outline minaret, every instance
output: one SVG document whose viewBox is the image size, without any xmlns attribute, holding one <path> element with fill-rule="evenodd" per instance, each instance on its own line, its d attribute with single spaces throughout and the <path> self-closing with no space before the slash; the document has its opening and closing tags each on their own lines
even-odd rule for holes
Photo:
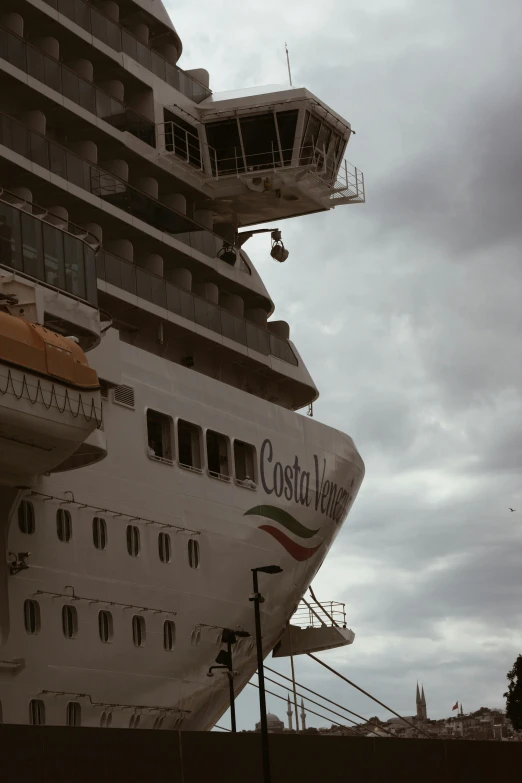
<svg viewBox="0 0 522 783">
<path fill-rule="evenodd" d="M 427 720 L 427 712 L 426 701 L 423 686 L 422 687 L 421 700 L 422 716 L 423 720 Z"/>
<path fill-rule="evenodd" d="M 300 715 L 301 719 L 301 729 L 302 731 L 306 730 L 306 715 L 305 711 L 303 697 L 301 700 L 301 711 Z"/>
<path fill-rule="evenodd" d="M 290 731 L 293 731 L 292 718 L 293 720 L 293 712 L 291 707 L 290 696 L 288 696 L 288 707 L 287 711 L 288 721 L 288 727 Z"/>
<path fill-rule="evenodd" d="M 417 719 L 421 720 L 423 719 L 422 710 L 422 704 L 421 697 L 419 689 L 418 683 L 417 681 L 416 698 L 416 715 Z"/>
</svg>

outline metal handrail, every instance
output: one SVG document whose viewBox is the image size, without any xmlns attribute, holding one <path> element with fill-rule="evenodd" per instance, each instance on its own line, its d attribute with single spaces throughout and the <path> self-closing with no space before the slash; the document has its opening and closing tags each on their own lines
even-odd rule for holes
<svg viewBox="0 0 522 783">
<path fill-rule="evenodd" d="M 132 123 L 128 123 L 128 128 L 122 128 L 154 147 L 155 143 L 155 126 L 153 122 L 92 82 L 84 78 L 58 60 L 45 53 L 9 29 L 0 25 L 0 33 L 14 40 L 18 40 L 23 48 L 23 56 L 21 60 L 15 50 L 10 57 L 8 47 L 1 54 L 6 60 L 26 73 L 80 106 L 90 111 L 96 116 L 112 125 L 111 119 L 123 116 L 134 118 L 139 127 L 133 129 Z M 63 74 L 70 74 L 75 79 L 87 86 L 91 92 L 89 100 L 83 99 L 78 90 L 78 95 L 74 95 L 74 91 L 67 89 Z M 43 68 L 31 68 L 28 56 L 28 52 L 35 52 L 42 60 Z M 57 79 L 48 73 L 45 66 L 47 62 L 59 67 L 60 72 Z M 110 108 L 114 105 L 122 109 L 111 114 Z M 109 109 L 109 114 L 105 113 L 102 106 L 103 102 Z"/>
<path fill-rule="evenodd" d="M 171 282 L 120 257 L 102 250 L 97 257 L 98 279 L 115 286 L 154 304 L 237 342 L 264 355 L 271 355 L 295 366 L 299 365 L 298 361 L 288 341 L 248 320 L 234 315 L 223 308 Z M 171 299 L 174 294 L 179 297 L 179 306 L 175 306 Z M 239 331 L 244 333 L 244 340 L 239 339 Z M 229 320 L 229 329 L 223 327 Z"/>
<path fill-rule="evenodd" d="M 346 619 L 345 604 L 341 602 L 331 601 L 321 602 L 314 602 L 310 605 L 304 602 L 300 602 L 294 614 L 291 619 L 292 624 L 302 627 L 309 627 L 313 628 L 336 625 L 342 627 L 346 627 Z"/>
<path fill-rule="evenodd" d="M 119 23 L 111 19 L 99 9 L 82 0 L 44 0 L 44 2 L 70 19 L 95 37 L 98 37 L 92 23 L 94 13 L 105 20 L 106 32 L 111 27 L 119 31 L 119 40 L 116 47 L 109 34 L 105 43 L 116 51 L 122 51 L 143 66 L 191 99 L 198 103 L 210 96 L 213 92 L 197 79 L 176 65 L 171 63 L 157 51 L 145 44 Z M 85 7 L 88 15 L 88 21 L 85 25 L 80 15 L 75 14 L 75 6 L 78 2 Z M 124 49 L 124 35 L 135 42 L 136 56 Z M 176 84 L 171 83 L 177 79 L 168 80 L 170 69 L 178 76 L 182 75 L 182 79 L 178 79 Z M 138 54 L 140 50 L 148 54 L 148 63 L 141 62 Z M 187 79 L 193 90 L 183 89 L 183 79 Z M 193 87 L 197 87 L 201 97 L 196 101 L 197 94 Z"/>
</svg>

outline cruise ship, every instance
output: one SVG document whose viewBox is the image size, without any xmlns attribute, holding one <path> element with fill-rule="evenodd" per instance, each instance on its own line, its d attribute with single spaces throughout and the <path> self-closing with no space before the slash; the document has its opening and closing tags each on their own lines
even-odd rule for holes
<svg viewBox="0 0 522 783">
<path fill-rule="evenodd" d="M 290 325 L 274 317 L 274 304 L 245 248 L 258 231 L 274 264 L 285 260 L 284 220 L 365 201 L 363 174 L 345 160 L 351 125 L 308 89 L 286 86 L 213 94 L 208 71 L 180 69 L 182 43 L 161 0 L 2 0 L 0 15 L 0 517 L 3 551 L 0 561 L 0 716 L 4 723 L 195 730 L 210 730 L 228 707 L 229 691 L 225 675 L 206 676 L 223 646 L 225 630 L 241 631 L 233 650 L 234 689 L 237 695 L 257 670 L 251 570 L 276 565 L 281 573 L 261 573 L 263 653 L 289 654 L 351 642 L 354 634 L 346 628 L 327 628 L 337 639 L 301 637 L 291 618 L 325 558 L 358 493 L 365 466 L 350 437 L 307 416 L 319 392 L 290 336 Z M 288 258 L 298 275 L 299 257 Z"/>
</svg>

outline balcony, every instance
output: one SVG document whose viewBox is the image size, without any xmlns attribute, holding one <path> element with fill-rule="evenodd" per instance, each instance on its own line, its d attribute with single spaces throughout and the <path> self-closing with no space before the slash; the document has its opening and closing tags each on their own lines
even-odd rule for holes
<svg viewBox="0 0 522 783">
<path fill-rule="evenodd" d="M 288 341 L 198 296 L 121 258 L 100 250 L 97 256 L 96 262 L 98 279 L 117 287 L 212 331 L 266 356 L 271 355 L 297 367 L 298 361 Z"/>
<path fill-rule="evenodd" d="M 86 230 L 70 222 L 64 227 L 58 227 L 45 220 L 54 217 L 33 203 L 31 207 L 38 215 L 26 211 L 28 205 L 24 204 L 19 197 L 4 190 L 0 190 L 0 266 L 59 290 L 75 298 L 86 302 L 94 307 L 98 307 L 95 253 L 96 238 L 89 236 Z"/>
<path fill-rule="evenodd" d="M 0 57 L 96 116 L 122 131 L 126 131 L 155 148 L 155 128 L 154 124 L 128 106 L 81 77 L 58 61 L 45 54 L 10 31 L 0 27 Z"/>
<path fill-rule="evenodd" d="M 168 233 L 187 246 L 204 254 L 214 259 L 224 243 L 221 238 L 185 215 L 167 206 L 158 200 L 136 189 L 123 180 L 104 170 L 10 117 L 0 113 L 0 143 L 38 165 L 154 227 L 160 231 Z"/>
<path fill-rule="evenodd" d="M 211 90 L 186 73 L 182 69 L 166 60 L 163 56 L 140 41 L 123 27 L 103 14 L 84 0 L 43 0 L 49 5 L 95 37 L 117 52 L 123 52 L 174 88 L 196 103 L 200 103 L 211 94 Z"/>
</svg>

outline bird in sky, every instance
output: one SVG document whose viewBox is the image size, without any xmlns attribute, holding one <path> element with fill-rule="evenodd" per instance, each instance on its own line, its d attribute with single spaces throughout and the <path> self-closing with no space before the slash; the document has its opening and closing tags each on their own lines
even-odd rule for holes
<svg viewBox="0 0 522 783">
<path fill-rule="evenodd" d="M 511 512 L 515 512 L 516 510 L 510 507 L 509 506 L 509 509 Z"/>
</svg>

